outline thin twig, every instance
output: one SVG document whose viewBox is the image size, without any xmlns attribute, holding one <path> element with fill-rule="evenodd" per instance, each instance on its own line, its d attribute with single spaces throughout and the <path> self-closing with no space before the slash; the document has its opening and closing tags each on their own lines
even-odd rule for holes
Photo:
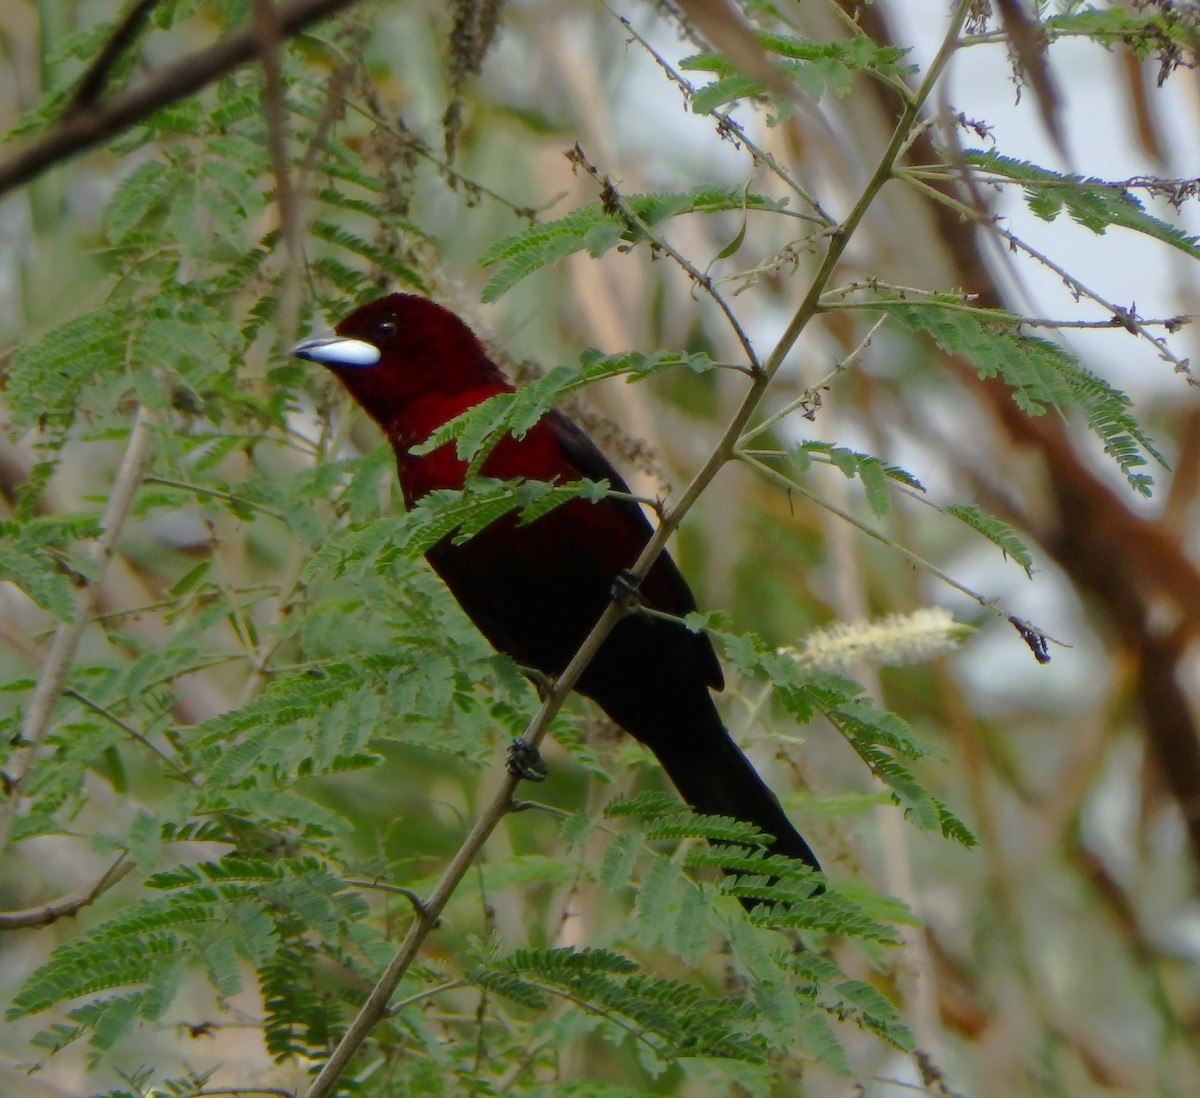
<svg viewBox="0 0 1200 1098">
<path fill-rule="evenodd" d="M 749 338 L 728 303 L 717 289 L 712 278 L 701 271 L 659 234 L 655 232 L 619 193 L 608 177 L 604 175 L 589 161 L 578 142 L 565 154 L 571 163 L 583 169 L 600 186 L 601 202 L 606 210 L 615 209 L 631 229 L 635 229 L 649 240 L 652 246 L 670 257 L 686 272 L 693 282 L 705 291 L 722 311 L 741 345 L 750 365 L 751 374 L 756 374 L 761 368 Z"/>
<path fill-rule="evenodd" d="M 387 1014 L 391 1016 L 408 1007 L 437 996 L 463 987 L 470 986 L 467 981 L 456 979 L 425 989 L 391 1005 Z"/>
<path fill-rule="evenodd" d="M 418 915 L 424 911 L 424 904 L 416 893 L 406 888 L 381 881 L 351 878 L 344 878 L 343 881 L 346 885 L 403 896 L 410 904 Z"/>
<path fill-rule="evenodd" d="M 106 708 L 93 701 L 85 695 L 71 688 L 63 690 L 63 695 L 71 698 L 111 723 L 155 755 L 179 777 L 193 785 L 197 784 L 196 780 L 179 761 L 159 748 L 137 729 Z"/>
<path fill-rule="evenodd" d="M 1024 327 L 1054 329 L 1101 329 L 1122 328 L 1128 331 L 1130 313 L 1122 310 L 1103 320 L 1090 321 L 1047 318 L 1020 318 L 1019 324 Z M 1173 334 L 1191 322 L 1193 318 L 1184 314 L 1172 317 L 1160 318 L 1137 318 L 1139 325 L 1144 328 L 1160 327 Z"/>
<path fill-rule="evenodd" d="M 1052 329 L 1108 329 L 1121 328 L 1135 335 L 1140 333 L 1131 328 L 1131 317 L 1143 328 L 1161 327 L 1169 334 L 1173 334 L 1192 322 L 1192 317 L 1185 315 L 1160 318 L 1137 318 L 1131 311 L 1118 307 L 1107 319 L 1090 321 L 1075 319 L 1039 318 L 1019 316 L 1006 310 L 975 306 L 963 301 L 946 300 L 935 291 L 919 291 L 907 290 L 903 300 L 822 301 L 822 312 L 846 312 L 888 308 L 897 305 L 914 307 L 926 306 L 943 311 L 971 314 L 985 322 L 1005 321 L 1016 327 Z M 910 299 L 907 294 L 921 294 L 915 299 Z M 880 284 L 879 289 L 893 289 Z"/>
<path fill-rule="evenodd" d="M 190 1092 L 190 1098 L 260 1098 L 295 1098 L 294 1092 L 282 1088 L 268 1087 L 255 1087 L 239 1088 L 202 1089 Z"/>
<path fill-rule="evenodd" d="M 856 364 L 870 346 L 875 335 L 888 318 L 884 316 L 878 319 L 858 345 L 822 377 L 808 387 L 797 397 L 744 433 L 737 444 L 742 449 L 753 439 L 798 409 L 804 409 L 806 418 L 814 418 L 816 408 L 820 405 L 822 393 L 838 375 Z"/>
<path fill-rule="evenodd" d="M 814 210 L 814 216 L 796 215 L 828 227 L 834 226 L 835 222 L 822 208 L 817 199 L 800 185 L 778 162 L 772 154 L 754 142 L 728 111 L 716 110 L 710 116 L 716 121 L 718 135 L 746 148 L 754 158 L 762 163 L 807 204 Z M 628 19 L 619 15 L 610 7 L 609 12 L 614 15 L 629 34 L 654 60 L 669 80 L 679 88 L 689 106 L 696 93 L 695 87 L 685 78 L 636 30 Z"/>
<path fill-rule="evenodd" d="M 113 554 L 136 490 L 142 482 L 149 459 L 153 417 L 147 408 L 139 407 L 130 430 L 126 449 L 101 520 L 101 532 L 92 546 L 91 557 L 95 564 L 95 575 L 89 579 L 81 579 L 73 610 L 72 620 L 57 629 L 39 679 L 24 715 L 20 736 L 20 746 L 12 753 L 6 798 L 0 804 L 0 855 L 5 850 L 10 829 L 20 804 L 22 791 L 51 723 L 54 707 L 61 694 L 69 670 L 84 634 L 91 622 L 106 565 Z"/>
<path fill-rule="evenodd" d="M 231 505 L 234 509 L 245 508 L 256 511 L 286 522 L 287 518 L 282 511 L 246 498 L 240 497 L 225 491 L 153 474 L 144 476 L 144 483 L 155 484 L 176 489 L 197 495 L 218 499 Z"/>
<path fill-rule="evenodd" d="M 101 895 L 116 885 L 133 870 L 135 863 L 123 852 L 109 867 L 93 886 L 74 895 L 22 910 L 0 913 L 0 931 L 46 927 L 61 918 L 74 915 L 84 907 L 89 906 Z"/>
<path fill-rule="evenodd" d="M 416 154 L 434 166 L 448 179 L 470 191 L 486 197 L 507 208 L 516 216 L 531 223 L 536 222 L 539 215 L 557 203 L 562 196 L 555 197 L 541 207 L 522 206 L 457 170 L 433 151 L 431 147 L 412 132 L 395 126 L 381 111 L 364 107 L 361 103 L 346 101 L 347 108 L 363 117 L 395 139 L 402 142 Z"/>
<path fill-rule="evenodd" d="M 1167 345 L 1165 339 L 1154 335 L 1132 309 L 1126 309 L 1110 301 L 1044 254 L 1000 224 L 996 218 L 948 195 L 907 172 L 897 172 L 898 177 L 903 179 L 915 190 L 929 198 L 952 209 L 994 233 L 1008 243 L 1010 248 L 1021 251 L 1057 275 L 1076 297 L 1086 297 L 1121 319 L 1121 326 L 1146 340 L 1156 349 L 1163 361 L 1171 363 L 1177 373 L 1184 374 L 1189 385 L 1200 386 L 1200 379 L 1194 375 L 1187 360 L 1179 358 Z"/>
<path fill-rule="evenodd" d="M 713 451 L 675 504 L 660 522 L 630 571 L 632 581 L 643 579 L 686 514 L 721 469 L 735 454 L 737 441 L 755 413 L 770 382 L 806 325 L 818 314 L 820 298 L 850 238 L 884 183 L 891 177 L 898 156 L 924 102 L 947 61 L 972 0 L 959 0 L 949 30 L 918 91 L 912 96 L 873 175 L 845 223 L 830 238 L 829 248 L 806 296 L 762 369 L 756 371 L 748 390 Z M 415 918 L 397 952 L 306 1094 L 306 1098 L 327 1098 L 345 1067 L 386 1011 L 390 997 L 417 956 L 425 939 L 494 828 L 510 809 L 518 778 L 507 772 L 425 902 L 425 912 Z M 544 738 L 551 721 L 610 632 L 627 612 L 611 601 L 568 665 L 550 688 L 521 740 L 525 746 L 536 749 Z"/>
</svg>

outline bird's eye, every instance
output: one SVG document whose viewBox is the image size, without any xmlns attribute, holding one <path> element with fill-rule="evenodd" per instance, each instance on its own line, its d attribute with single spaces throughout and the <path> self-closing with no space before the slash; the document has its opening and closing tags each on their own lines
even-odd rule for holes
<svg viewBox="0 0 1200 1098">
<path fill-rule="evenodd" d="M 376 335 L 381 342 L 390 341 L 395 335 L 397 331 L 397 323 L 393 320 L 382 320 L 377 323 L 376 328 Z"/>
</svg>

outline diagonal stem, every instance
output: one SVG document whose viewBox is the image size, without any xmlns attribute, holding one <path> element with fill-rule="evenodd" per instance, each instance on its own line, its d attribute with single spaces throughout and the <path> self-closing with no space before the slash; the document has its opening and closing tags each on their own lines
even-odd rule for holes
<svg viewBox="0 0 1200 1098">
<path fill-rule="evenodd" d="M 91 556 L 97 567 L 95 576 L 82 582 L 76 596 L 72 619 L 57 629 L 39 679 L 24 715 L 19 745 L 11 757 L 7 796 L 0 804 L 0 855 L 4 851 L 21 799 L 22 791 L 50 726 L 54 707 L 59 697 L 82 638 L 92 619 L 105 566 L 113 554 L 135 493 L 142 481 L 149 461 L 153 419 L 150 410 L 140 406 L 130 431 L 126 449 L 101 520 L 101 531 L 92 548 Z"/>
<path fill-rule="evenodd" d="M 951 54 L 971 0 L 958 0 L 949 30 L 919 89 L 912 95 L 871 179 L 844 223 L 831 234 L 829 247 L 803 301 L 764 365 L 753 373 L 751 385 L 710 456 L 657 527 L 631 571 L 633 579 L 643 579 L 673 532 L 722 467 L 734 456 L 738 440 L 755 413 L 771 381 L 802 331 L 818 312 L 820 300 L 851 237 L 884 183 L 892 177 L 896 160 L 904 152 L 921 107 Z M 398 951 L 304 1098 L 327 1098 L 343 1070 L 385 1012 L 390 997 L 410 967 L 445 906 L 485 842 L 510 807 L 518 779 L 507 773 L 410 927 Z M 539 747 L 552 720 L 592 659 L 624 612 L 611 601 L 565 670 L 546 693 L 522 740 L 527 747 Z"/>
</svg>

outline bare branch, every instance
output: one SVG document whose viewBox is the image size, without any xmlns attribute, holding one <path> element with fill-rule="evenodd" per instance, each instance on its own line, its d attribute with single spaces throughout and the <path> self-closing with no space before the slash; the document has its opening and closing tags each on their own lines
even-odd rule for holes
<svg viewBox="0 0 1200 1098">
<path fill-rule="evenodd" d="M 91 904 L 102 894 L 113 887 L 133 870 L 135 864 L 123 853 L 90 888 L 70 896 L 22 910 L 0 913 L 0 931 L 37 928 L 49 925 L 61 918 L 74 915 L 83 908 Z"/>
</svg>

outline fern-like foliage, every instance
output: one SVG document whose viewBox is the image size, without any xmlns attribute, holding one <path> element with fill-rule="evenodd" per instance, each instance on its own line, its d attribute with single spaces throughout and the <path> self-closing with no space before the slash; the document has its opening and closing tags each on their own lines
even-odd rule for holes
<svg viewBox="0 0 1200 1098">
<path fill-rule="evenodd" d="M 785 34 L 759 32 L 755 36 L 761 46 L 776 57 L 778 70 L 793 80 L 799 89 L 815 101 L 828 93 L 840 98 L 849 92 L 854 74 L 861 73 L 898 77 L 915 71 L 901 62 L 906 51 L 895 47 L 881 47 L 866 36 L 857 35 L 835 42 L 826 42 Z M 735 100 L 764 95 L 768 91 L 760 81 L 738 70 L 734 64 L 720 54 L 702 53 L 686 57 L 679 63 L 682 70 L 714 73 L 719 78 L 690 96 L 693 113 L 707 114 Z"/>
<path fill-rule="evenodd" d="M 1051 42 L 1064 37 L 1084 36 L 1109 48 L 1118 45 L 1126 47 L 1140 61 L 1154 56 L 1161 62 L 1157 83 L 1162 84 L 1172 72 L 1181 67 L 1195 68 L 1198 52 L 1193 11 L 1188 6 L 1166 5 L 1128 9 L 1080 3 L 1068 5 L 1066 9 L 1049 16 L 1039 23 L 1038 32 Z"/>
<path fill-rule="evenodd" d="M 212 1093 L 211 1068 L 144 1067 L 150 1040 L 179 1026 L 202 986 L 220 1026 L 254 1016 L 264 1053 L 295 1073 L 326 1057 L 409 925 L 412 897 L 426 895 L 467 828 L 480 778 L 527 723 L 537 697 L 511 660 L 493 653 L 419 557 L 439 540 L 472 538 L 493 522 L 529 523 L 560 505 L 603 500 L 609 484 L 499 483 L 482 475 L 495 444 L 528 431 L 559 399 L 600 378 L 670 376 L 691 393 L 720 377 L 706 326 L 671 329 L 677 350 L 584 354 L 516 392 L 487 401 L 435 432 L 425 448 L 453 444 L 470 475 L 463 491 L 434 493 L 403 515 L 389 448 L 356 454 L 327 374 L 285 356 L 287 341 L 389 288 L 444 292 L 458 236 L 472 202 L 482 202 L 488 301 L 567 254 L 636 251 L 629 263 L 662 257 L 651 238 L 687 213 L 725 213 L 743 226 L 718 259 L 800 224 L 782 202 L 742 184 L 602 199 L 540 224 L 449 166 L 428 160 L 431 142 L 395 112 L 380 50 L 364 65 L 359 8 L 347 22 L 316 25 L 277 49 L 288 177 L 302 183 L 302 250 L 284 237 L 262 71 L 251 64 L 141 120 L 85 165 L 103 212 L 66 219 L 77 297 L 29 308 L 38 325 L 4 360 L 5 423 L 38 462 L 0 524 L 0 581 L 17 586 L 35 646 L 69 617 L 134 408 L 153 412 L 152 454 L 118 551 L 140 580 L 128 600 L 107 589 L 58 696 L 7 833 L 13 865 L 40 867 L 31 838 L 126 855 L 135 872 L 29 944 L 28 974 L 9 1001 L 5 1056 L 34 1028 L 22 1065 L 105 1070 L 132 1096 Z M 579 790 L 581 771 L 603 791 L 645 752 L 600 735 L 570 707 L 551 730 L 567 751 L 544 795 L 555 810 L 511 816 L 511 848 L 493 842 L 464 882 L 342 1085 L 357 1095 L 553 1094 L 631 1098 L 637 1087 L 564 1079 L 564 1052 L 597 1035 L 626 1051 L 620 1077 L 677 1072 L 650 1087 L 766 1094 L 789 1088 L 803 1059 L 851 1075 L 847 1023 L 903 1050 L 913 1044 L 881 980 L 870 975 L 911 915 L 895 902 L 762 850 L 763 835 L 744 821 L 691 814 L 671 795 L 643 791 L 598 808 Z M 947 301 L 879 301 L 900 322 L 1006 381 L 1027 411 L 1080 408 L 1132 481 L 1147 491 L 1141 467 L 1157 454 L 1130 416 L 1127 400 L 1049 343 L 1024 337 L 1016 319 Z M 894 798 L 916 823 L 969 843 L 968 831 L 923 782 L 922 745 L 903 722 L 874 708 L 849 680 L 810 674 L 759 636 L 724 637 L 733 668 L 768 684 L 792 718 L 829 720 L 881 782 L 880 792 L 798 800 L 788 810 L 842 814 Z M 1147 213 L 1129 190 L 975 153 L 977 170 L 1022 187 L 1039 214 L 1132 228 L 1192 257 L 1198 244 Z M 858 75 L 893 83 L 909 74 L 903 55 L 853 32 L 830 44 L 774 32 L 758 38 L 785 78 L 811 97 L 846 94 Z M 825 464 L 862 483 L 871 512 L 884 516 L 895 492 L 923 492 L 914 474 L 847 446 L 809 440 L 762 457 L 797 478 Z M 52 85 L 20 120 L 13 136 L 43 134 L 63 116 L 73 81 L 109 39 L 114 27 L 97 22 L 56 43 L 36 68 Z M 178 0 L 154 6 L 141 32 L 150 50 L 245 25 L 247 5 Z M 716 77 L 688 103 L 728 127 L 723 107 L 773 93 L 713 54 L 683 64 Z M 1154 23 L 1162 49 L 1190 50 L 1166 11 L 1096 14 L 1072 8 L 1043 26 L 1103 25 L 1113 41 Z M 574 915 L 591 891 L 627 917 L 594 921 L 594 948 L 551 949 L 557 914 Z M 0 750 L 16 749 L 34 681 L 23 663 L 0 692 Z M 969 506 L 947 509 L 1028 569 L 1029 552 L 1004 524 Z M 388 45 L 439 57 L 435 6 Z M 75 206 L 53 182 L 28 203 L 36 226 Z M 69 514 L 53 514 L 59 470 L 84 485 Z M 108 75 L 113 89 L 145 63 L 135 42 Z M 502 945 L 524 903 L 526 951 Z M 689 627 L 728 629 L 720 614 L 695 615 Z M 67 21 L 97 5 L 49 5 Z M 834 961 L 856 951 L 852 978 Z"/>
<path fill-rule="evenodd" d="M 315 859 L 270 863 L 233 856 L 217 862 L 200 863 L 151 876 L 146 885 L 164 893 L 161 899 L 143 899 L 56 950 L 51 959 L 26 979 L 7 1015 L 10 1021 L 45 1010 L 65 1000 L 94 996 L 68 1012 L 72 1027 L 53 1026 L 41 1035 L 40 1046 L 54 1049 L 85 1035 L 96 1059 L 139 1023 L 161 1019 L 187 969 L 198 964 L 220 996 L 233 996 L 243 987 L 243 961 L 258 971 L 264 994 L 268 1046 L 277 1057 L 298 1053 L 311 1054 L 324 1048 L 335 1022 L 311 984 L 315 952 L 307 941 L 309 934 L 333 935 L 364 913 L 360 899 L 348 891 Z"/>
<path fill-rule="evenodd" d="M 864 699 L 856 697 L 859 687 L 843 677 L 817 673 L 805 686 L 779 691 L 785 706 L 800 719 L 809 719 L 814 711 L 819 711 L 836 727 L 878 780 L 890 789 L 896 801 L 919 828 L 940 830 L 944 835 L 969 847 L 977 841 L 964 823 L 942 802 L 920 784 L 899 758 L 918 759 L 929 753 L 929 748 L 916 739 L 908 725 L 896 714 L 879 710 Z"/>
<path fill-rule="evenodd" d="M 71 620 L 73 610 L 73 588 L 70 576 L 90 567 L 73 559 L 73 541 L 93 537 L 99 532 L 95 516 L 85 515 L 36 516 L 24 522 L 0 521 L 0 580 L 15 583 L 36 603 L 61 621 Z"/>
<path fill-rule="evenodd" d="M 891 510 L 889 480 L 919 493 L 926 491 L 919 480 L 905 469 L 886 463 L 874 456 L 821 440 L 805 440 L 787 452 L 787 461 L 797 474 L 804 475 L 815 461 L 833 466 L 850 479 L 858 479 L 862 485 L 871 511 L 879 517 Z"/>
<path fill-rule="evenodd" d="M 835 727 L 918 827 L 940 830 L 944 836 L 971 847 L 976 841 L 967 826 L 939 799 L 924 787 L 901 760 L 919 760 L 931 750 L 915 736 L 907 723 L 895 713 L 880 710 L 862 696 L 863 688 L 851 679 L 829 672 L 816 672 L 805 669 L 785 650 L 775 650 L 752 633 L 736 634 L 718 633 L 728 659 L 744 674 L 765 675 L 787 711 L 801 724 L 809 723 L 819 713 Z"/>
<path fill-rule="evenodd" d="M 878 303 L 908 329 L 928 334 L 942 351 L 965 356 L 982 378 L 1001 377 L 1011 389 L 1014 401 L 1029 415 L 1041 415 L 1048 406 L 1062 410 L 1077 408 L 1100 439 L 1106 453 L 1115 460 L 1131 486 L 1145 497 L 1150 494 L 1154 479 L 1139 470 L 1152 460 L 1166 467 L 1163 457 L 1130 413 L 1130 397 L 1084 367 L 1060 345 L 1020 332 L 1020 319 L 998 311 L 990 313 L 956 308 L 948 299 L 947 303 L 886 301 Z"/>
<path fill-rule="evenodd" d="M 541 223 L 497 241 L 480 256 L 480 265 L 497 268 L 481 295 L 485 302 L 494 301 L 531 273 L 576 252 L 585 250 L 595 258 L 622 243 L 635 244 L 645 240 L 644 230 L 598 200 L 578 208 L 564 218 Z M 782 210 L 785 201 L 743 192 L 737 188 L 703 186 L 684 193 L 636 194 L 622 197 L 643 225 L 651 228 L 670 218 L 692 212 L 717 212 L 727 210 Z"/>
<path fill-rule="evenodd" d="M 1029 209 L 1044 220 L 1051 221 L 1065 211 L 1075 222 L 1098 234 L 1114 225 L 1137 231 L 1178 249 L 1193 259 L 1200 258 L 1200 239 L 1146 212 L 1143 203 L 1128 187 L 1093 178 L 1063 175 L 1029 162 L 1007 157 L 994 150 L 967 150 L 962 156 L 987 175 L 1021 184 Z"/>
<path fill-rule="evenodd" d="M 88 387 L 99 384 L 126 369 L 126 333 L 133 318 L 133 311 L 128 304 L 116 303 L 71 318 L 44 335 L 42 339 L 23 345 L 15 356 L 6 388 L 7 402 L 16 426 L 28 426 L 37 422 L 64 426 L 69 422 L 79 396 Z"/>
<path fill-rule="evenodd" d="M 561 485 L 538 481 L 500 481 L 477 476 L 462 489 L 439 489 L 428 494 L 410 511 L 401 517 L 378 520 L 349 530 L 326 543 L 306 567 L 306 577 L 331 569 L 340 574 L 368 560 L 380 572 L 399 560 L 413 560 L 446 537 L 459 545 L 509 514 L 520 524 L 531 522 L 567 502 L 580 499 L 595 502 L 608 494 L 608 483 L 584 479 Z"/>
<path fill-rule="evenodd" d="M 718 365 L 704 352 L 675 352 L 659 351 L 649 355 L 634 351 L 605 355 L 592 347 L 581 352 L 579 367 L 559 366 L 513 392 L 495 394 L 438 427 L 413 453 L 424 454 L 457 439 L 457 455 L 468 464 L 468 475 L 476 474 L 496 444 L 508 434 L 520 439 L 560 398 L 599 380 L 622 376 L 631 382 L 639 381 L 665 370 L 680 367 L 702 375 Z"/>
<path fill-rule="evenodd" d="M 1032 555 L 1024 542 L 1018 535 L 1011 525 L 996 517 L 982 511 L 977 505 L 949 505 L 944 508 L 947 513 L 957 518 L 1000 548 L 1003 553 L 1021 566 L 1032 579 L 1034 564 Z"/>
<path fill-rule="evenodd" d="M 745 1001 L 735 997 L 714 998 L 692 983 L 644 975 L 636 963 L 610 950 L 557 948 L 520 950 L 469 969 L 471 981 L 534 1009 L 544 1009 L 547 999 L 562 996 L 603 1020 L 614 1038 L 630 1035 L 664 1063 L 686 1056 L 710 1056 L 752 1063 L 762 1063 L 767 1045 L 752 1029 L 753 1012 Z"/>
<path fill-rule="evenodd" d="M 861 480 L 868 505 L 876 516 L 883 516 L 891 510 L 890 488 L 897 484 L 924 497 L 925 488 L 911 473 L 899 467 L 886 464 L 877 457 L 824 441 L 807 440 L 788 450 L 743 450 L 741 455 L 758 463 L 766 463 L 787 480 L 801 486 L 814 464 L 834 466 L 848 478 Z M 1011 525 L 973 505 L 938 505 L 931 502 L 932 506 L 959 520 L 1000 548 L 1004 555 L 1019 564 L 1032 579 L 1034 567 L 1032 553 Z M 690 627 L 698 629 L 709 628 L 716 624 L 710 617 L 694 614 L 690 619 Z"/>
</svg>

